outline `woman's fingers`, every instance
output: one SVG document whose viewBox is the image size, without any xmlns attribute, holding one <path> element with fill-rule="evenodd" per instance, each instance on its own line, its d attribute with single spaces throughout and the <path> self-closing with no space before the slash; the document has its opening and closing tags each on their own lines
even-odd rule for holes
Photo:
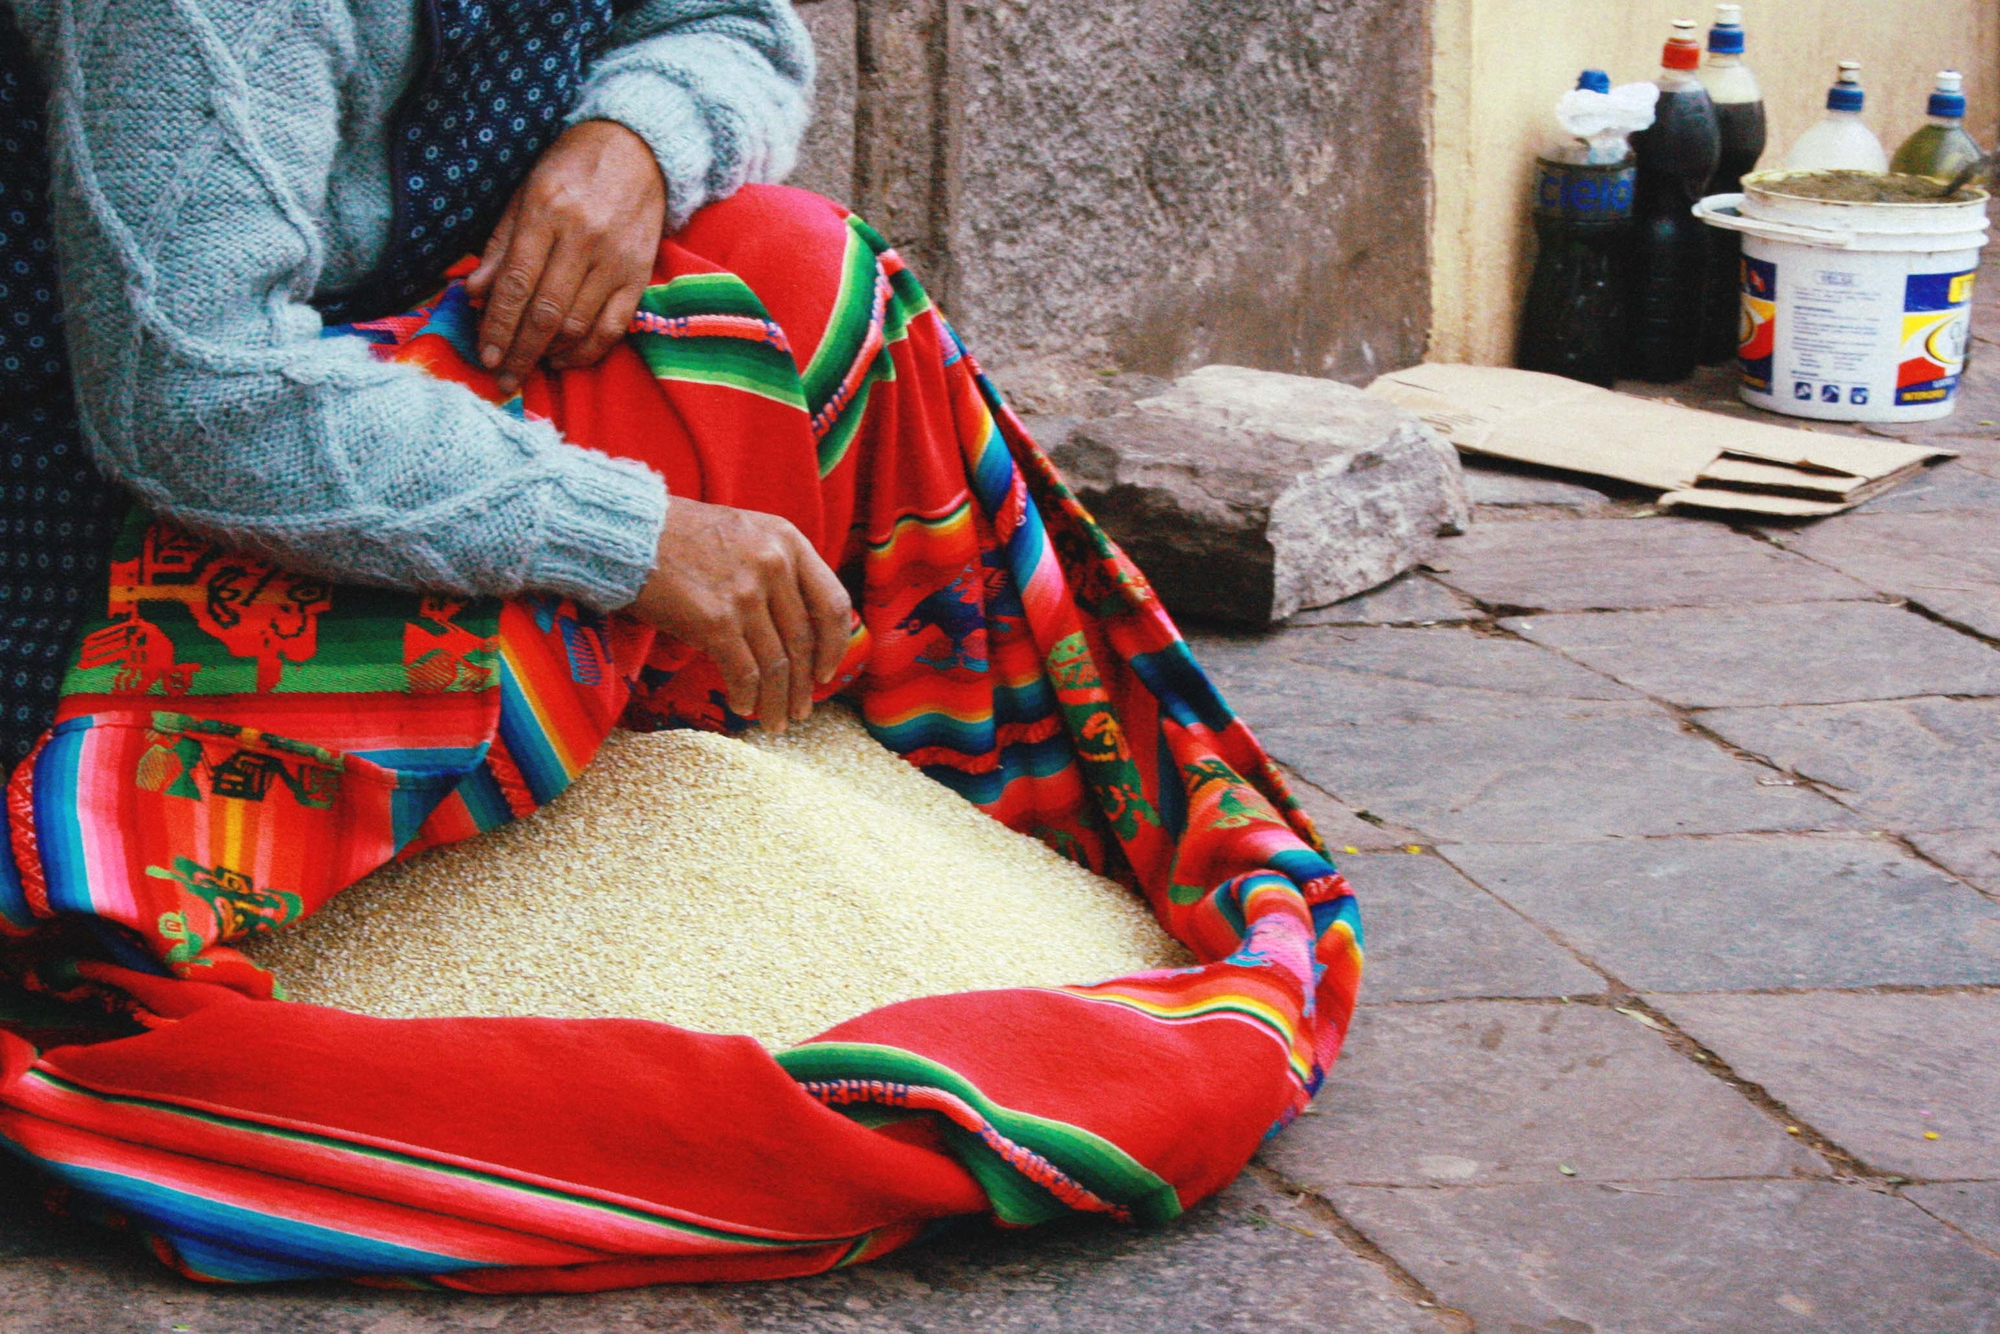
<svg viewBox="0 0 2000 1334">
<path fill-rule="evenodd" d="M 757 707 L 760 683 L 760 674 L 756 659 L 743 636 L 735 632 L 731 631 L 700 645 L 715 663 L 723 680 L 725 697 L 731 710 L 744 717 L 752 716 Z"/>
<path fill-rule="evenodd" d="M 595 324 L 582 342 L 560 353 L 554 362 L 560 369 L 595 365 L 627 334 L 645 289 L 643 284 L 629 284 L 612 292 L 602 306 Z"/>
<path fill-rule="evenodd" d="M 480 263 L 466 279 L 466 288 L 471 297 L 484 299 L 507 253 L 516 227 L 522 195 L 518 190 L 510 199 L 483 251 Z"/>
<path fill-rule="evenodd" d="M 519 314 L 513 338 L 500 363 L 500 386 L 503 392 L 511 391 L 545 355 L 552 340 L 561 332 L 589 273 L 589 248 L 567 236 L 559 236 L 541 271 L 535 293 Z"/>
<path fill-rule="evenodd" d="M 746 604 L 742 610 L 744 637 L 756 661 L 758 674 L 757 717 L 765 730 L 780 734 L 785 730 L 789 718 L 792 670 L 783 639 L 774 621 L 769 602 L 758 604 L 753 601 Z"/>
<path fill-rule="evenodd" d="M 517 220 L 503 258 L 498 260 L 480 330 L 480 362 L 489 371 L 500 371 L 525 314 L 540 285 L 556 233 L 534 212 Z"/>
<path fill-rule="evenodd" d="M 771 611 L 785 651 L 788 671 L 789 698 L 786 706 L 792 721 L 803 721 L 810 716 L 815 678 L 812 668 L 815 662 L 814 624 L 806 609 L 798 580 L 781 578 L 772 589 Z"/>
<path fill-rule="evenodd" d="M 812 624 L 814 651 L 812 662 L 814 680 L 821 685 L 831 681 L 844 658 L 851 629 L 851 599 L 835 573 L 800 534 L 797 541 L 805 553 L 799 563 L 799 589 Z M 799 659 L 802 670 L 806 659 Z"/>
<path fill-rule="evenodd" d="M 565 368 L 575 363 L 573 354 L 594 332 L 608 299 L 623 280 L 622 275 L 600 263 L 593 263 L 583 277 L 546 352 L 547 363 L 553 368 Z"/>
</svg>

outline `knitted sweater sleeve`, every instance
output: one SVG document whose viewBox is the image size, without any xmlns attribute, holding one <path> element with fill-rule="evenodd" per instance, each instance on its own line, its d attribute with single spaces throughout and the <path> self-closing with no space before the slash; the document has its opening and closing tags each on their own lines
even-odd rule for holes
<svg viewBox="0 0 2000 1334">
<path fill-rule="evenodd" d="M 631 601 L 650 572 L 667 501 L 662 480 L 645 468 L 565 443 L 549 425 L 522 421 L 412 367 L 374 362 L 358 338 L 324 338 L 310 299 L 322 264 L 319 218 L 341 130 L 343 77 L 361 56 L 352 16 L 335 0 L 31 0 L 21 8 L 49 76 L 56 221 L 71 355 L 87 437 L 101 465 L 151 508 L 212 537 L 337 580 L 497 595 L 530 589 L 568 594 L 604 609 Z"/>
<path fill-rule="evenodd" d="M 668 187 L 668 228 L 677 229 L 702 205 L 728 196 L 747 182 L 777 182 L 790 173 L 808 117 L 815 64 L 810 37 L 788 0 L 647 0 L 621 18 L 592 68 L 572 120 L 613 119 L 634 131 L 653 149 Z"/>
</svg>

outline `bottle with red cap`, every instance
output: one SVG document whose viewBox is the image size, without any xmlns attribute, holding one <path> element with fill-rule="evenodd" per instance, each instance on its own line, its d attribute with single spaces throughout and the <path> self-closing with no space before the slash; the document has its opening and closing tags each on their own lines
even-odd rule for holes
<svg viewBox="0 0 2000 1334">
<path fill-rule="evenodd" d="M 1653 126 L 1632 137 L 1638 168 L 1636 219 L 1630 272 L 1631 334 L 1627 371 L 1638 378 L 1662 384 L 1690 376 L 1700 357 L 1707 243 L 1704 228 L 1691 212 L 1717 171 L 1722 148 L 1716 107 L 1698 75 L 1703 55 L 1694 20 L 1676 20 L 1663 54 L 1663 68 L 1657 82 L 1661 93 Z"/>
</svg>

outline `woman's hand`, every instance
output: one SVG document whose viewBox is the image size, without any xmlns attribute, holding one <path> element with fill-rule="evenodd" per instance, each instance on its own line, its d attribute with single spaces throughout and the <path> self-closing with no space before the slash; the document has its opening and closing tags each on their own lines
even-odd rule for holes
<svg viewBox="0 0 2000 1334">
<path fill-rule="evenodd" d="M 626 332 L 651 275 L 666 212 L 666 187 L 652 151 L 639 136 L 616 122 L 593 120 L 572 125 L 545 151 L 502 215 L 466 288 L 486 302 L 479 338 L 481 364 L 497 373 L 502 393 L 512 394 L 528 371 L 546 355 L 556 368 L 595 364 Z"/>
<path fill-rule="evenodd" d="M 831 681 L 844 656 L 850 632 L 850 599 L 837 577 L 792 523 L 776 516 L 674 497 L 669 505 L 654 572 L 628 611 L 709 655 L 721 671 L 730 708 L 743 716 L 756 715 L 767 729 L 782 733 L 788 720 L 804 720 L 810 713 L 815 685 Z"/>
</svg>

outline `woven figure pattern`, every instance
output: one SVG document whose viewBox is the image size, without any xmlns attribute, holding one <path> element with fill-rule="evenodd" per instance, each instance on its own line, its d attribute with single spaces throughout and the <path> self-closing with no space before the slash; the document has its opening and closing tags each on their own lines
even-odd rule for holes
<svg viewBox="0 0 2000 1334">
<path fill-rule="evenodd" d="M 1259 745 L 1208 684 L 1143 578 L 1081 508 L 882 238 L 835 206 L 799 191 L 756 186 L 704 211 L 662 247 L 653 288 L 629 342 L 596 368 L 533 377 L 510 407 L 660 470 L 677 493 L 787 515 L 856 591 L 857 622 L 837 681 L 875 739 L 1007 824 L 1132 887 L 1200 963 L 1093 984 L 935 996 L 864 1013 L 773 1057 L 752 1041 L 627 1020 L 381 1019 L 273 999 L 271 978 L 230 944 L 282 929 L 387 860 L 528 814 L 568 786 L 613 726 L 739 729 L 712 663 L 632 622 L 553 599 L 468 602 L 312 583 L 138 517 L 117 540 L 105 609 L 80 640 L 57 724 L 10 784 L 15 862 L 0 897 L 15 977 L 43 1002 L 98 1006 L 135 1035 L 51 1048 L 47 1014 L 0 1027 L 0 1140 L 59 1182 L 72 1209 L 124 1223 L 183 1273 L 232 1282 L 331 1276 L 498 1292 L 807 1274 L 881 1255 L 945 1218 L 983 1212 L 1016 1226 L 1081 1212 L 1138 1222 L 1164 1221 L 1232 1179 L 1261 1141 L 1304 1107 L 1337 1054 L 1359 979 L 1355 902 Z M 423 309 L 354 330 L 393 357 L 497 398 L 493 380 L 468 359 L 470 312 L 456 283 Z M 521 912 L 561 912 L 561 885 L 522 885 Z"/>
</svg>

